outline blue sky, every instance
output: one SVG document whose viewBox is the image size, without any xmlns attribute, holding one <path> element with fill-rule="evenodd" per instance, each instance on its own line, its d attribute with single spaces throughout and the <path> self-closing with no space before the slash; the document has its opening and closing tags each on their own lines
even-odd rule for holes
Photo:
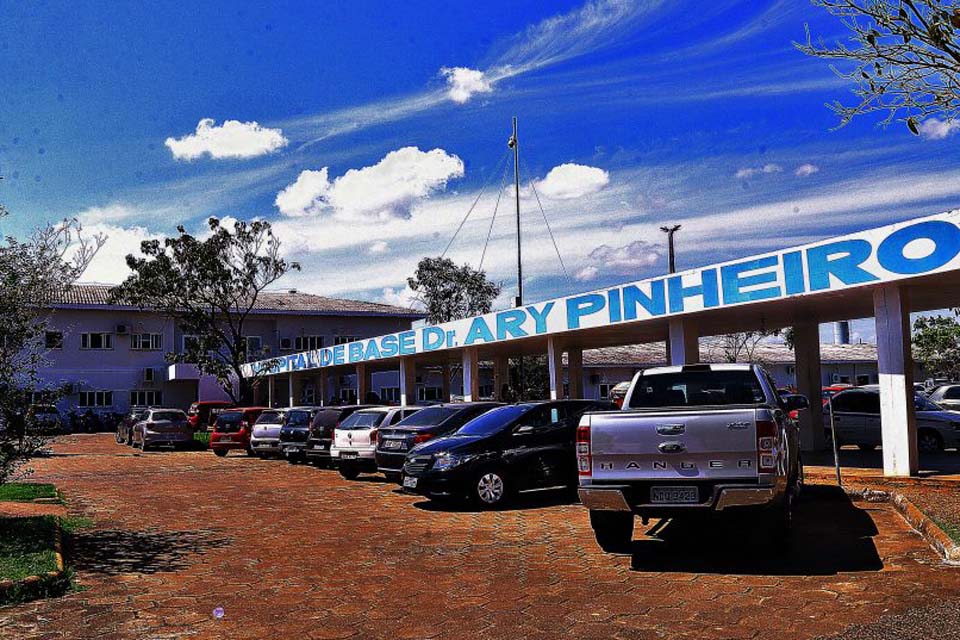
<svg viewBox="0 0 960 640">
<path fill-rule="evenodd" d="M 0 28 L 0 176 L 0 199 L 13 213 L 0 230 L 18 235 L 42 221 L 77 215 L 87 228 L 110 237 L 87 278 L 112 282 L 124 276 L 123 258 L 144 238 L 174 233 L 177 223 L 199 232 L 207 215 L 271 219 L 289 255 L 305 266 L 284 284 L 319 293 L 391 301 L 408 300 L 403 283 L 421 256 L 440 254 L 485 184 L 489 184 L 448 255 L 478 265 L 488 231 L 492 237 L 482 265 L 514 295 L 513 223 L 505 199 L 491 228 L 512 115 L 520 118 L 526 298 L 535 300 L 663 273 L 666 263 L 660 224 L 679 221 L 678 265 L 691 267 L 958 207 L 960 202 L 959 135 L 913 137 L 901 124 L 882 129 L 868 116 L 840 130 L 825 102 L 853 97 L 824 61 L 802 56 L 791 43 L 804 38 L 804 24 L 828 40 L 844 37 L 839 22 L 802 0 L 725 1 L 609 0 L 546 3 L 514 1 L 475 3 L 379 2 L 275 3 L 258 8 L 209 1 L 199 8 L 182 3 L 18 3 L 6 6 Z M 530 185 L 536 186 L 566 266 L 561 270 Z"/>
</svg>

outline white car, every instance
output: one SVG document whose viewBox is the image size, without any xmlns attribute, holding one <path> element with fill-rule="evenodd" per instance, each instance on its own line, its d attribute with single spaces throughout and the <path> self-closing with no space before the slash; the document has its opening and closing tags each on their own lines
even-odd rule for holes
<svg viewBox="0 0 960 640">
<path fill-rule="evenodd" d="M 942 385 L 933 390 L 927 397 L 931 401 L 939 405 L 945 409 L 954 411 L 960 409 L 960 385 L 954 385 Z"/>
<path fill-rule="evenodd" d="M 286 411 L 282 409 L 269 409 L 262 412 L 253 426 L 250 442 L 251 448 L 255 455 L 262 456 L 269 454 L 280 454 L 279 444 L 280 430 L 284 424 Z"/>
<path fill-rule="evenodd" d="M 375 455 L 379 429 L 395 424 L 418 411 L 420 407 L 377 407 L 356 411 L 348 417 L 335 429 L 333 441 L 330 450 L 331 462 L 345 479 L 354 479 L 362 472 L 377 472 L 377 467 Z"/>
</svg>

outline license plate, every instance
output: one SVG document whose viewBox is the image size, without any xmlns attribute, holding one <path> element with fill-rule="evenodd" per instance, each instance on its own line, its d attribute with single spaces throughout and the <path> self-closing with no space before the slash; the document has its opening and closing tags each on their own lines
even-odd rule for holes
<svg viewBox="0 0 960 640">
<path fill-rule="evenodd" d="M 686 504 L 699 502 L 699 496 L 698 487 L 653 487 L 651 490 L 651 502 L 662 504 Z"/>
<path fill-rule="evenodd" d="M 404 488 L 416 488 L 418 483 L 418 478 L 413 476 L 405 476 L 402 483 Z"/>
<path fill-rule="evenodd" d="M 341 452 L 339 456 L 343 459 L 355 459 L 359 456 L 357 452 Z"/>
<path fill-rule="evenodd" d="M 322 450 L 323 448 L 323 446 L 319 444 L 314 444 L 312 447 L 313 450 Z"/>
<path fill-rule="evenodd" d="M 284 448 L 284 452 L 290 454 L 288 453 L 293 453 L 297 452 L 299 448 L 297 447 L 296 447 L 289 446 Z"/>
<path fill-rule="evenodd" d="M 402 445 L 402 440 L 385 440 L 384 443 L 384 449 L 400 449 Z"/>
</svg>

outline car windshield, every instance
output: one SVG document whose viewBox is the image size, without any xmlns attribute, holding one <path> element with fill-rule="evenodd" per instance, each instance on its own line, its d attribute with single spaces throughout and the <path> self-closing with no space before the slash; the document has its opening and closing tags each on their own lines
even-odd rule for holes
<svg viewBox="0 0 960 640">
<path fill-rule="evenodd" d="M 343 421 L 338 428 L 347 430 L 352 429 L 362 429 L 376 427 L 383 421 L 386 413 L 381 411 L 371 412 L 357 411 Z"/>
<path fill-rule="evenodd" d="M 494 434 L 502 430 L 520 416 L 533 409 L 536 405 L 512 405 L 493 409 L 470 421 L 458 430 L 454 435 L 469 436 L 485 436 Z"/>
<path fill-rule="evenodd" d="M 464 409 L 462 407 L 444 406 L 426 407 L 419 411 L 397 423 L 396 427 L 409 427 L 418 428 L 439 425 L 455 414 Z"/>
<path fill-rule="evenodd" d="M 311 411 L 307 410 L 295 410 L 287 412 L 287 426 L 296 427 L 309 427 L 311 420 Z"/>
<path fill-rule="evenodd" d="M 712 370 L 683 371 L 642 375 L 638 378 L 629 406 L 633 408 L 640 408 L 752 404 L 764 402 L 764 395 L 756 375 L 752 370 Z"/>
<path fill-rule="evenodd" d="M 283 420 L 283 413 L 276 411 L 268 411 L 261 414 L 256 423 L 257 425 L 274 424 L 282 424 Z"/>
<path fill-rule="evenodd" d="M 186 420 L 186 415 L 180 411 L 164 411 L 162 412 L 154 412 L 152 415 L 152 421 L 167 421 L 174 422 Z"/>
</svg>

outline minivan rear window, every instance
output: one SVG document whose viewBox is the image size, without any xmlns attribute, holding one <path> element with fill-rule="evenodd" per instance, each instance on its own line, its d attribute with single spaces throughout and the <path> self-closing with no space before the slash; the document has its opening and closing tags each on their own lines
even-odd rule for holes
<svg viewBox="0 0 960 640">
<path fill-rule="evenodd" d="M 765 401 L 764 393 L 754 372 L 750 370 L 701 370 L 641 375 L 637 380 L 629 402 L 629 408 L 641 408 L 757 404 Z"/>
<path fill-rule="evenodd" d="M 283 413 L 278 411 L 264 411 L 256 421 L 257 425 L 266 424 L 281 424 L 283 421 Z"/>
<path fill-rule="evenodd" d="M 311 411 L 305 410 L 297 410 L 287 412 L 287 426 L 296 427 L 306 427 L 310 425 L 311 419 Z"/>
</svg>

